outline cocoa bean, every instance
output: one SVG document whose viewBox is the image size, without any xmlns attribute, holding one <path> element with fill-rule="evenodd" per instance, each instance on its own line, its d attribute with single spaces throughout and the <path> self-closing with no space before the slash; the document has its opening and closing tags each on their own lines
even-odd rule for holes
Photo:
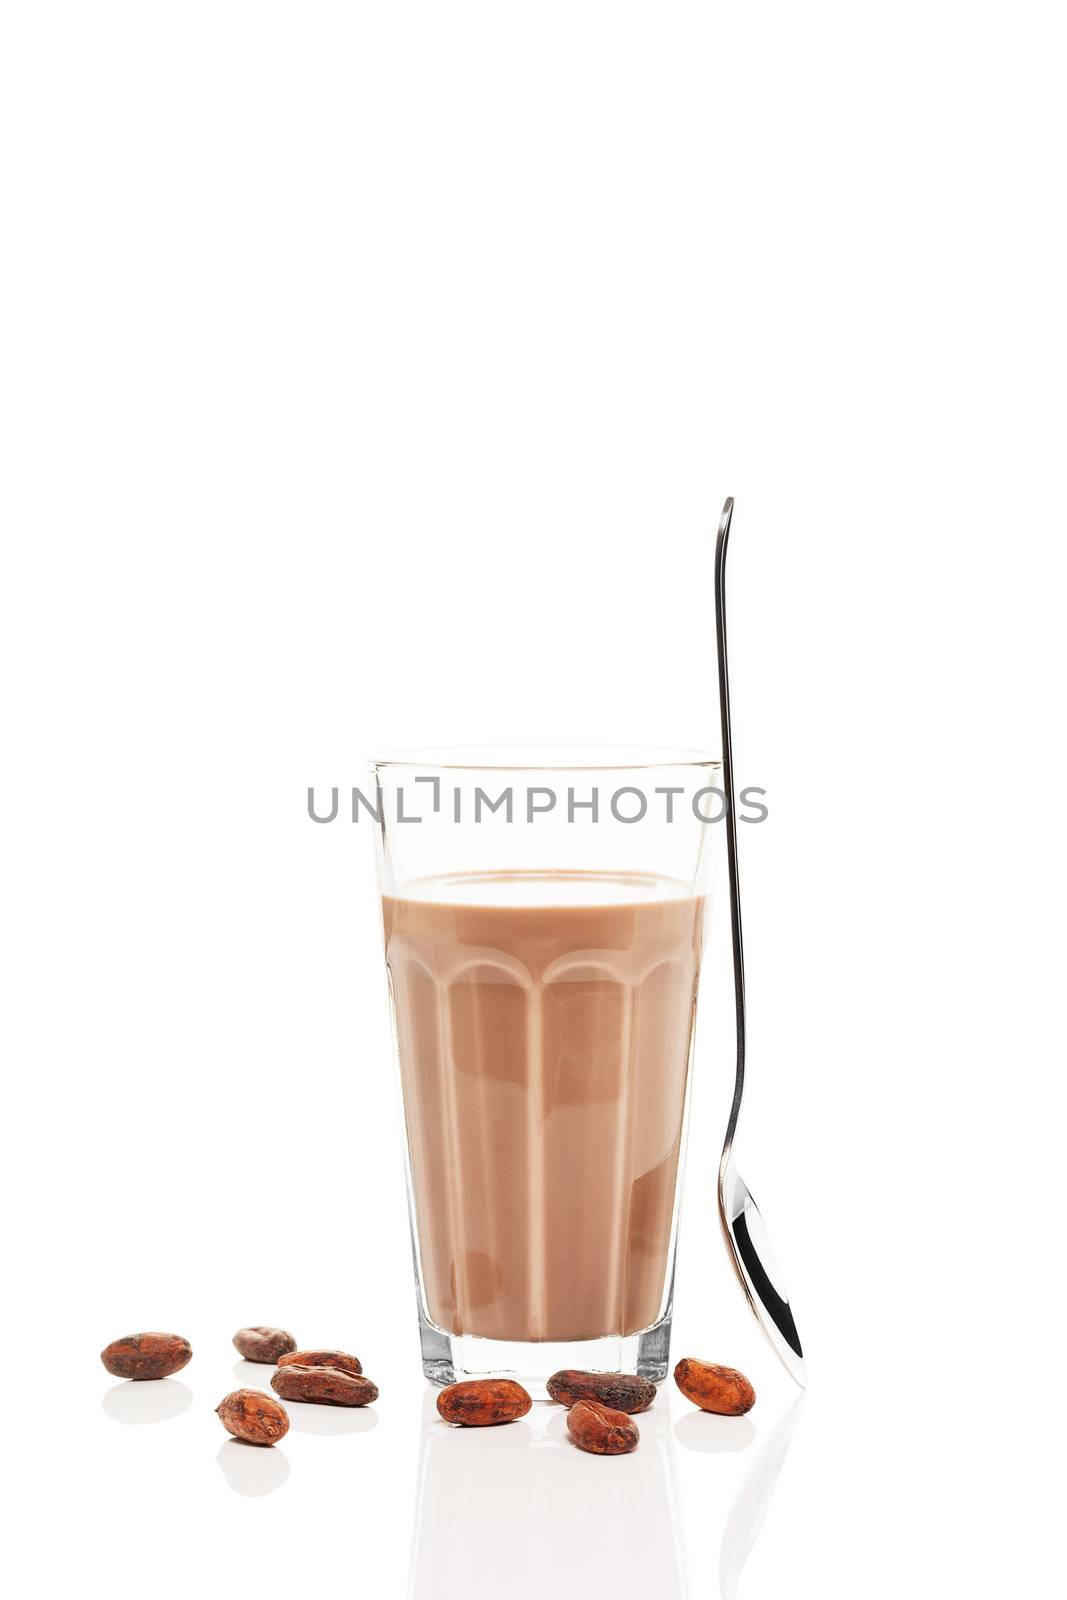
<svg viewBox="0 0 1067 1600">
<path fill-rule="evenodd" d="M 468 1427 L 490 1426 L 514 1421 L 526 1414 L 532 1406 L 531 1397 L 523 1387 L 511 1379 L 486 1379 L 460 1382 L 442 1389 L 437 1397 L 437 1408 L 444 1421 Z"/>
<path fill-rule="evenodd" d="M 378 1398 L 379 1391 L 376 1385 L 367 1377 L 327 1366 L 302 1366 L 287 1364 L 279 1366 L 271 1380 L 272 1388 L 286 1400 L 339 1406 L 360 1407 L 371 1403 Z"/>
<path fill-rule="evenodd" d="M 642 1412 L 652 1404 L 656 1396 L 656 1387 L 651 1381 L 636 1375 L 566 1369 L 556 1373 L 546 1381 L 550 1398 L 570 1408 L 579 1400 L 593 1400 L 612 1409 L 630 1414 Z"/>
<path fill-rule="evenodd" d="M 175 1334 L 156 1332 L 147 1332 L 115 1340 L 101 1352 L 101 1360 L 107 1371 L 116 1376 L 134 1381 L 155 1380 L 165 1378 L 182 1369 L 191 1360 L 192 1352 L 189 1341 Z"/>
<path fill-rule="evenodd" d="M 297 1347 L 296 1342 L 292 1335 L 282 1329 L 262 1326 L 241 1328 L 233 1337 L 233 1344 L 243 1358 L 251 1363 L 274 1364 L 281 1355 L 295 1351 Z"/>
<path fill-rule="evenodd" d="M 707 1363 L 691 1358 L 684 1358 L 678 1362 L 674 1372 L 675 1382 L 686 1398 L 705 1411 L 721 1415 L 738 1416 L 747 1413 L 755 1403 L 755 1391 L 748 1379 L 738 1371 L 729 1367 Z"/>
<path fill-rule="evenodd" d="M 602 1455 L 617 1455 L 631 1452 L 637 1448 L 639 1441 L 639 1431 L 629 1414 L 589 1400 L 578 1400 L 567 1413 L 567 1431 L 572 1440 L 581 1450 Z"/>
<path fill-rule="evenodd" d="M 237 1438 L 254 1445 L 271 1446 L 285 1435 L 290 1427 L 286 1410 L 272 1397 L 261 1391 L 244 1388 L 232 1392 L 224 1398 L 215 1410 L 227 1431 Z"/>
<path fill-rule="evenodd" d="M 310 1351 L 291 1351 L 279 1356 L 277 1362 L 278 1367 L 290 1365 L 311 1366 L 327 1366 L 356 1375 L 362 1374 L 363 1369 L 361 1363 L 357 1358 L 346 1353 L 335 1350 L 312 1350 Z"/>
</svg>

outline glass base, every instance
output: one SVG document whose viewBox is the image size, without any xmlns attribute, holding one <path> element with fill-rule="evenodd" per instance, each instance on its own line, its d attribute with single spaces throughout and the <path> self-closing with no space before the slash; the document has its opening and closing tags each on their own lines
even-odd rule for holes
<svg viewBox="0 0 1067 1600">
<path fill-rule="evenodd" d="M 472 1335 L 448 1334 L 419 1314 L 423 1371 L 428 1380 L 440 1385 L 485 1377 L 504 1377 L 518 1380 L 534 1399 L 547 1399 L 546 1380 L 560 1369 L 636 1373 L 658 1384 L 668 1373 L 671 1318 L 669 1312 L 661 1321 L 636 1333 L 579 1340 L 532 1342 L 494 1340 Z"/>
</svg>

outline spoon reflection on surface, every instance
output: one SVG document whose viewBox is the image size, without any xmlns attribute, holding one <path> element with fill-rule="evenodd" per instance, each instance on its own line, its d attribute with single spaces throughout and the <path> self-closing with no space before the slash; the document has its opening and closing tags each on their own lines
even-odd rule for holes
<svg viewBox="0 0 1067 1600">
<path fill-rule="evenodd" d="M 761 1527 L 805 1399 L 802 1393 L 780 1418 L 755 1458 L 738 1492 L 728 1517 L 722 1541 L 719 1567 L 721 1600 L 735 1600 L 738 1579 Z"/>
<path fill-rule="evenodd" d="M 285 1482 L 289 1474 L 289 1464 L 286 1457 L 277 1446 L 266 1447 L 253 1445 L 237 1439 L 228 1439 L 219 1449 L 216 1458 L 228 1485 L 234 1492 L 247 1497 L 259 1497 L 274 1491 Z"/>
<path fill-rule="evenodd" d="M 143 1424 L 170 1420 L 188 1410 L 194 1397 L 186 1385 L 172 1378 L 152 1381 L 122 1381 L 108 1390 L 102 1399 L 102 1408 L 111 1419 L 122 1424 Z"/>
<path fill-rule="evenodd" d="M 411 1588 L 412 1600 L 501 1600 L 544 1600 L 545 1594 L 610 1594 L 614 1600 L 686 1600 L 686 1589 L 673 1466 L 674 1443 L 665 1399 L 637 1418 L 642 1442 L 634 1454 L 608 1459 L 583 1454 L 568 1441 L 564 1410 L 540 1403 L 520 1422 L 486 1429 L 456 1429 L 439 1421 L 435 1389 L 424 1400 Z"/>
</svg>

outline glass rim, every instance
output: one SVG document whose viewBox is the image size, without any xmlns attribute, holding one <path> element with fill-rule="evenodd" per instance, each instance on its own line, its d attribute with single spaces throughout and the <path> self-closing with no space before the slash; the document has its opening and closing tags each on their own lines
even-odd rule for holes
<svg viewBox="0 0 1067 1600">
<path fill-rule="evenodd" d="M 626 771 L 685 768 L 722 768 L 722 757 L 688 747 L 562 744 L 488 745 L 440 746 L 398 751 L 372 758 L 370 764 L 373 770 L 392 768 L 467 771 Z"/>
</svg>

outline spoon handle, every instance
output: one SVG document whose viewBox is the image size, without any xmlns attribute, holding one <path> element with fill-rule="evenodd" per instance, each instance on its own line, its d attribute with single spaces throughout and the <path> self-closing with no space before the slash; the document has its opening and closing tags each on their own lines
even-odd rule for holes
<svg viewBox="0 0 1067 1600">
<path fill-rule="evenodd" d="M 724 505 L 717 536 L 714 585 L 715 589 L 716 638 L 726 814 L 726 832 L 736 1024 L 736 1071 L 734 1092 L 725 1136 L 721 1165 L 724 1170 L 729 1159 L 743 1096 L 746 1052 L 746 1016 L 743 948 L 739 885 L 733 756 L 732 747 L 726 621 L 726 559 L 734 505 L 733 497 L 728 497 Z"/>
</svg>

